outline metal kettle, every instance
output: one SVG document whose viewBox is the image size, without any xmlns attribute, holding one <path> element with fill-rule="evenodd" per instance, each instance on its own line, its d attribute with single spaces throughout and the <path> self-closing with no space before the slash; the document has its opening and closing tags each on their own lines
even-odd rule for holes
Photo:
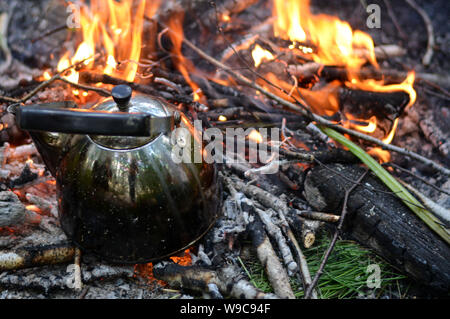
<svg viewBox="0 0 450 319">
<path fill-rule="evenodd" d="M 119 85 L 112 90 L 112 98 L 107 98 L 89 109 L 63 108 L 74 104 L 66 102 L 42 105 L 22 106 L 15 109 L 17 126 L 29 132 L 48 169 L 56 179 L 60 222 L 63 229 L 76 245 L 109 261 L 121 263 L 142 263 L 164 258 L 187 248 L 200 238 L 213 224 L 220 209 L 220 194 L 215 164 L 201 163 L 175 163 L 171 155 L 172 149 L 170 134 L 176 125 L 192 127 L 187 118 L 181 115 L 168 104 L 158 99 L 139 95 L 133 96 L 129 86 Z"/>
</svg>

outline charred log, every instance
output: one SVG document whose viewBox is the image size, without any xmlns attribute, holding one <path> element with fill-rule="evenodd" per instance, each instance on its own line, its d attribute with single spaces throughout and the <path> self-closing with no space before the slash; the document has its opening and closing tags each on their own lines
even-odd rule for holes
<svg viewBox="0 0 450 319">
<path fill-rule="evenodd" d="M 407 93 L 402 91 L 392 92 L 377 92 L 351 89 L 343 87 L 339 89 L 339 96 L 341 111 L 347 112 L 359 118 L 366 119 L 376 116 L 377 119 L 382 120 L 386 118 L 393 120 L 401 114 L 409 101 L 409 97 Z"/>
<path fill-rule="evenodd" d="M 74 259 L 75 247 L 69 243 L 60 243 L 60 244 L 37 246 L 27 247 L 10 251 L 0 251 L 0 271 L 10 270 L 33 267 L 52 264 L 58 264 L 68 262 Z"/>
<path fill-rule="evenodd" d="M 375 177 L 368 176 L 361 185 L 357 186 L 348 199 L 348 211 L 349 215 L 344 229 L 349 236 L 372 250 L 387 260 L 394 266 L 409 275 L 420 283 L 427 286 L 440 293 L 447 293 L 450 288 L 450 271 L 448 264 L 450 257 L 450 247 L 432 231 Z M 356 180 L 363 172 L 363 168 L 356 166 L 344 166 L 339 164 L 326 167 L 322 166 L 312 169 L 307 176 L 305 182 L 305 195 L 310 205 L 319 210 L 327 212 L 340 212 L 344 195 L 342 190 L 348 188 L 352 180 Z"/>
<path fill-rule="evenodd" d="M 10 181 L 9 186 L 11 188 L 13 188 L 25 185 L 25 184 L 30 182 L 33 181 L 38 178 L 38 174 L 35 173 L 31 171 L 30 167 L 26 164 L 20 176 Z"/>
</svg>

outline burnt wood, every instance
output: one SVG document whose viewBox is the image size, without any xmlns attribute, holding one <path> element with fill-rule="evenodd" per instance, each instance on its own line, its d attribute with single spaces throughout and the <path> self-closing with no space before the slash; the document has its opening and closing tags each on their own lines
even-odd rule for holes
<svg viewBox="0 0 450 319">
<path fill-rule="evenodd" d="M 374 176 L 367 176 L 351 193 L 348 200 L 348 214 L 344 230 L 349 237 L 359 242 L 387 260 L 391 264 L 420 283 L 432 288 L 437 293 L 447 293 L 450 289 L 450 247 L 431 230 Z M 357 165 L 347 166 L 338 164 L 334 165 L 314 167 L 308 174 L 305 180 L 305 195 L 310 205 L 321 212 L 341 213 L 344 197 L 344 191 L 351 186 L 351 181 L 356 181 L 365 169 Z"/>
<path fill-rule="evenodd" d="M 362 90 L 350 89 L 345 87 L 339 88 L 339 98 L 341 111 L 348 112 L 359 118 L 368 119 L 373 116 L 376 116 L 378 120 L 383 120 L 387 117 L 392 120 L 400 116 L 406 106 L 409 102 L 409 98 L 408 94 L 402 91 L 392 92 L 375 92 Z"/>
</svg>

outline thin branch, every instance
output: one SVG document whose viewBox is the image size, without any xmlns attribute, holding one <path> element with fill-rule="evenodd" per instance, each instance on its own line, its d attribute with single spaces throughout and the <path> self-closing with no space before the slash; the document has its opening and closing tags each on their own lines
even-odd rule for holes
<svg viewBox="0 0 450 319">
<path fill-rule="evenodd" d="M 396 163 L 384 163 L 383 166 L 390 166 L 401 171 L 406 173 L 410 175 L 424 183 L 438 191 L 445 194 L 450 196 L 450 194 L 449 192 L 444 190 L 429 182 L 423 178 L 417 175 L 411 171 L 401 167 L 400 166 L 395 164 Z"/>
<path fill-rule="evenodd" d="M 424 55 L 422 60 L 422 64 L 426 66 L 430 64 L 433 54 L 433 49 L 435 45 L 434 33 L 432 23 L 430 18 L 426 12 L 420 7 L 417 4 L 414 0 L 405 0 L 422 18 L 425 24 L 427 32 L 428 39 L 426 51 Z"/>
<path fill-rule="evenodd" d="M 81 291 L 83 286 L 82 282 L 81 267 L 81 252 L 79 248 L 75 248 L 74 265 L 74 289 L 79 290 Z"/>
<path fill-rule="evenodd" d="M 34 43 L 43 39 L 58 32 L 68 29 L 67 23 L 56 27 L 48 31 L 43 34 L 38 36 L 35 38 L 31 39 L 31 42 Z"/>
<path fill-rule="evenodd" d="M 400 26 L 397 20 L 398 20 L 390 3 L 390 0 L 384 0 L 384 2 L 387 8 L 387 12 L 397 31 L 401 38 L 405 41 L 407 41 L 407 37 L 405 33 L 401 27 Z"/>
<path fill-rule="evenodd" d="M 38 93 L 38 92 L 52 84 L 53 82 L 57 80 L 61 80 L 66 81 L 60 76 L 70 69 L 74 68 L 82 64 L 86 61 L 92 59 L 96 59 L 99 55 L 100 54 L 96 54 L 96 55 L 89 57 L 78 62 L 68 67 L 52 76 L 51 78 L 41 83 L 34 89 L 23 97 L 19 99 L 4 96 L 0 96 L 0 100 L 18 104 L 24 103 Z M 69 84 L 73 84 L 75 83 L 69 82 Z"/>
<path fill-rule="evenodd" d="M 99 87 L 95 87 L 89 86 L 82 84 L 72 82 L 58 75 L 56 77 L 55 75 L 55 80 L 59 80 L 68 84 L 76 88 L 81 89 L 87 91 L 93 91 L 103 96 L 110 96 L 111 94 L 111 92 L 105 89 Z"/>
</svg>

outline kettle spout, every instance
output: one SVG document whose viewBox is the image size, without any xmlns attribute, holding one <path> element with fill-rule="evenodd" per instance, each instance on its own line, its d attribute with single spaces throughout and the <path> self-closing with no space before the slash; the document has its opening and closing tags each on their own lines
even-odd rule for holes
<svg viewBox="0 0 450 319">
<path fill-rule="evenodd" d="M 54 177 L 56 177 L 57 168 L 64 152 L 65 146 L 69 136 L 68 134 L 48 132 L 38 131 L 28 131 L 31 137 L 46 166 Z"/>
</svg>

